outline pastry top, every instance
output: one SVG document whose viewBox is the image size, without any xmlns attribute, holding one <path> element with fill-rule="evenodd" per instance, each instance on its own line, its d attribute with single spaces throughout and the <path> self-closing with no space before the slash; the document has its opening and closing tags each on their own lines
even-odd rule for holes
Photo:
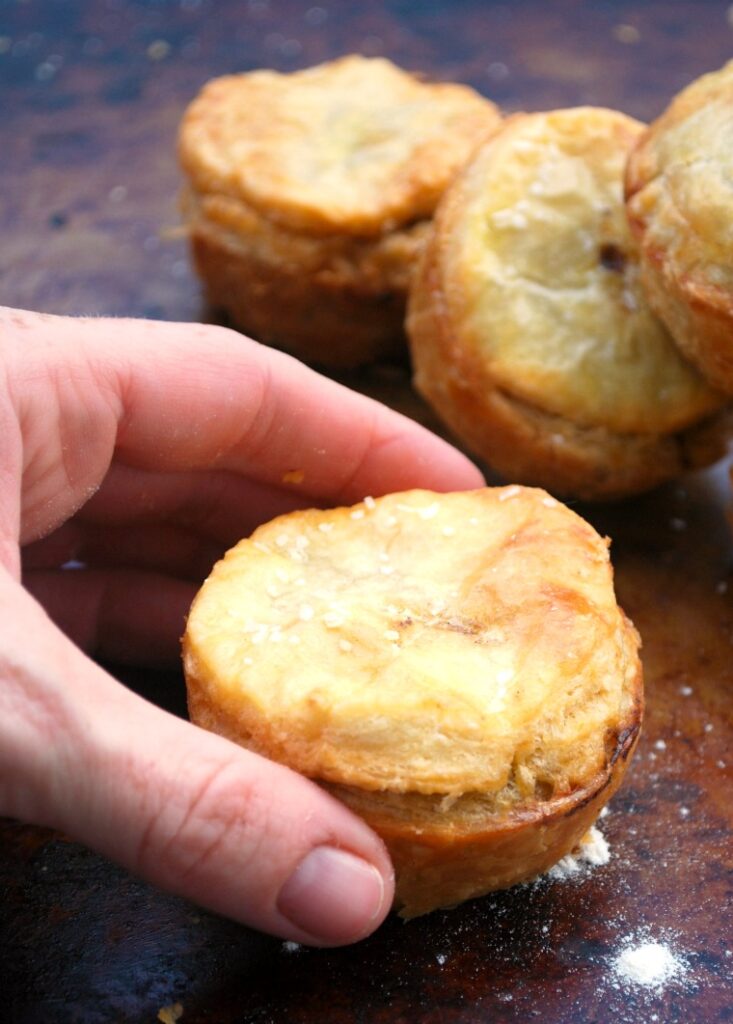
<svg viewBox="0 0 733 1024">
<path fill-rule="evenodd" d="M 720 398 L 681 356 L 670 336 L 650 310 L 641 291 L 637 250 L 626 221 L 622 195 L 624 163 L 643 126 L 621 113 L 598 108 L 579 108 L 513 117 L 479 149 L 446 194 L 437 214 L 435 244 L 446 313 L 467 366 L 463 374 L 488 376 L 497 387 L 525 403 L 585 427 L 601 427 L 617 433 L 660 434 L 681 430 L 721 404 Z"/>
<path fill-rule="evenodd" d="M 184 664 L 198 719 L 237 721 L 233 739 L 319 780 L 374 790 L 429 794 L 510 793 L 517 802 L 567 793 L 586 783 L 607 764 L 638 697 L 638 637 L 615 601 L 607 543 L 582 519 L 541 490 L 513 486 L 449 494 L 413 491 L 367 500 L 351 508 L 294 512 L 262 526 L 219 561 L 194 602 L 184 638 Z"/>
<path fill-rule="evenodd" d="M 384 59 L 369 59 L 354 55 L 291 74 L 262 70 L 219 78 L 209 82 L 188 108 L 182 124 L 179 143 L 181 160 L 197 191 L 214 192 L 241 199 L 269 217 L 297 230 L 373 235 L 414 220 L 431 216 L 440 195 L 483 134 L 495 127 L 500 119 L 495 106 L 466 85 L 425 83 Z"/>
<path fill-rule="evenodd" d="M 702 76 L 677 95 L 662 116 L 649 127 L 630 157 L 626 179 L 629 215 L 633 227 L 642 236 L 644 248 L 649 247 L 653 259 L 665 262 L 674 278 L 683 286 L 694 289 L 699 300 L 730 311 L 733 289 L 733 64 L 732 60 L 720 70 Z"/>
</svg>

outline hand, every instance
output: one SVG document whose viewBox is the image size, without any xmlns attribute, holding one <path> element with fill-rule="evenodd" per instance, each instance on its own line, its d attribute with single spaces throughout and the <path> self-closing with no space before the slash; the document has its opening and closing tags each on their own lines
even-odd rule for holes
<svg viewBox="0 0 733 1024">
<path fill-rule="evenodd" d="M 465 458 L 416 424 L 317 375 L 292 359 L 220 328 L 147 322 L 65 319 L 0 309 L 0 813 L 62 830 L 157 884 L 221 913 L 282 937 L 321 946 L 355 941 L 375 929 L 389 909 L 393 893 L 392 870 L 383 845 L 364 823 L 313 783 L 154 707 L 122 686 L 81 650 L 109 660 L 176 661 L 186 611 L 198 584 L 216 557 L 263 520 L 300 506 L 356 502 L 366 495 L 420 486 L 443 490 L 481 486 L 481 475 Z M 86 566 L 76 571 L 60 568 L 72 559 Z"/>
</svg>

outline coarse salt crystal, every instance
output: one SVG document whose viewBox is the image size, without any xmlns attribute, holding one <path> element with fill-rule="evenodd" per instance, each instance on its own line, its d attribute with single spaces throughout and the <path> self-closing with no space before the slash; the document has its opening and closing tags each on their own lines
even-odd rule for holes
<svg viewBox="0 0 733 1024">
<path fill-rule="evenodd" d="M 513 498 L 520 494 L 521 488 L 516 485 L 511 485 L 511 486 L 504 488 L 498 497 L 498 500 L 502 502 Z"/>
<path fill-rule="evenodd" d="M 350 514 L 350 518 L 353 520 L 360 520 L 364 518 L 365 514 L 364 509 L 354 509 Z"/>
<path fill-rule="evenodd" d="M 509 227 L 519 229 L 525 229 L 527 226 L 527 218 L 515 209 L 510 208 L 499 210 L 492 215 L 492 219 L 497 228 L 502 228 Z"/>
<path fill-rule="evenodd" d="M 314 613 L 314 609 L 309 604 L 305 604 L 300 607 L 299 612 L 299 618 L 303 621 L 310 621 L 313 617 Z"/>
<path fill-rule="evenodd" d="M 376 506 L 375 499 L 371 496 L 366 496 L 363 501 L 363 503 L 368 510 L 373 510 Z"/>
</svg>

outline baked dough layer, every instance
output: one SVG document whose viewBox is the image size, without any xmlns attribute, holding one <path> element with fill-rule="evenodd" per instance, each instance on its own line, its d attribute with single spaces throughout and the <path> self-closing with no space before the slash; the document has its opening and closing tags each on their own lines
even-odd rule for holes
<svg viewBox="0 0 733 1024">
<path fill-rule="evenodd" d="M 596 773 L 606 760 L 606 730 L 622 713 L 625 681 L 636 672 L 635 647 L 614 596 L 607 547 L 590 526 L 542 491 L 508 488 L 448 495 L 414 491 L 348 509 L 300 512 L 276 519 L 239 544 L 215 568 L 193 605 L 186 633 L 186 664 L 195 679 L 194 708 L 208 701 L 246 731 L 250 746 L 311 776 L 368 789 L 450 794 L 478 791 L 495 794 L 512 783 L 526 794 L 549 784 L 563 792 Z"/>
<path fill-rule="evenodd" d="M 619 783 L 639 730 L 642 701 L 638 635 L 616 604 L 607 544 L 587 523 L 543 491 L 514 486 L 450 494 L 414 491 L 366 500 L 352 508 L 293 512 L 259 528 L 218 562 L 193 604 L 184 637 L 184 661 L 192 720 L 315 779 L 361 814 L 384 837 L 397 866 L 398 902 L 408 917 L 542 872 L 576 845 Z"/>
<path fill-rule="evenodd" d="M 236 325 L 263 341 L 280 346 L 306 361 L 342 369 L 405 354 L 404 320 L 408 285 L 438 199 L 479 138 L 500 122 L 495 106 L 466 86 L 426 83 L 383 60 L 352 56 L 289 75 L 263 70 L 211 81 L 189 107 L 181 125 L 178 151 L 188 180 L 183 203 L 195 262 L 211 304 L 225 310 Z"/>
<path fill-rule="evenodd" d="M 615 497 L 651 487 L 688 466 L 690 458 L 715 459 L 724 451 L 725 430 L 704 426 L 705 445 L 687 436 L 722 406 L 723 399 L 680 354 L 670 336 L 648 307 L 641 290 L 636 249 L 625 219 L 622 197 L 623 168 L 629 151 L 643 126 L 622 114 L 594 107 L 513 117 L 481 147 L 444 196 L 410 298 L 408 328 L 415 367 L 415 384 L 454 431 L 487 462 L 508 476 L 587 499 Z"/>
<path fill-rule="evenodd" d="M 409 278 L 427 237 L 429 222 L 425 220 L 371 239 L 336 234 L 315 236 L 282 228 L 239 199 L 217 195 L 199 197 L 189 191 L 183 200 L 195 263 L 205 286 L 210 306 L 225 309 L 234 321 L 263 342 L 281 346 L 303 360 L 336 368 L 350 368 L 369 362 L 399 357 L 405 350 L 404 322 Z"/>
<path fill-rule="evenodd" d="M 641 244 L 643 279 L 650 303 L 668 327 L 682 351 L 699 367 L 713 385 L 733 394 L 733 180 L 731 176 L 731 154 L 733 150 L 733 61 L 719 70 L 699 78 L 680 93 L 640 139 L 629 160 L 626 177 L 627 208 L 630 222 Z"/>
<path fill-rule="evenodd" d="M 376 235 L 417 219 L 429 217 L 449 180 L 469 155 L 479 136 L 499 120 L 495 106 L 467 86 L 449 83 L 426 83 L 384 59 L 349 56 L 288 75 L 265 69 L 209 81 L 187 110 L 180 135 L 180 158 L 196 192 L 226 195 L 245 201 L 271 219 L 292 228 L 319 233 L 342 232 L 355 235 Z"/>
</svg>

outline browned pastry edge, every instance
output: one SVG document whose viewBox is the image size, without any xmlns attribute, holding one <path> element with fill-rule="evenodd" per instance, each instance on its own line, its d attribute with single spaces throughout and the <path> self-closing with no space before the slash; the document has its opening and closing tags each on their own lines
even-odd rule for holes
<svg viewBox="0 0 733 1024">
<path fill-rule="evenodd" d="M 641 255 L 641 279 L 649 305 L 664 323 L 681 351 L 699 370 L 712 386 L 733 395 L 733 296 L 711 283 L 706 284 L 689 276 L 680 277 L 664 253 L 648 242 L 642 222 L 627 205 L 630 225 L 639 242 Z M 631 198 L 642 185 L 634 177 L 634 164 L 630 163 L 627 179 L 627 196 Z"/>
<path fill-rule="evenodd" d="M 643 675 L 640 662 L 633 684 L 629 714 L 609 739 L 608 762 L 586 786 L 539 803 L 536 799 L 496 813 L 492 794 L 485 797 L 488 809 L 480 827 L 476 828 L 476 802 L 481 800 L 480 794 L 465 794 L 441 811 L 438 797 L 434 809 L 426 814 L 424 797 L 407 794 L 386 794 L 316 780 L 367 822 L 385 842 L 396 871 L 395 907 L 406 919 L 533 878 L 547 870 L 576 847 L 621 783 L 639 737 L 643 712 Z M 189 707 L 192 721 L 246 747 L 248 738 L 239 724 L 189 687 Z M 472 806 L 470 816 L 463 807 L 466 797 Z"/>
<path fill-rule="evenodd" d="M 661 214 L 645 208 L 645 191 L 659 179 L 658 185 L 663 188 L 668 167 L 661 165 L 657 139 L 702 108 L 708 101 L 713 102 L 722 94 L 730 106 L 732 93 L 729 81 L 733 63 L 695 80 L 673 98 L 667 108 L 640 136 L 630 154 L 625 175 L 626 210 L 630 226 L 639 243 L 643 284 L 650 306 L 665 324 L 680 349 L 708 380 L 711 385 L 733 395 L 733 293 L 716 282 L 710 269 L 716 258 L 725 261 L 724 253 L 714 256 L 705 239 L 699 236 L 682 209 L 667 197 L 665 205 L 672 220 L 669 227 L 674 239 L 673 245 L 662 247 L 650 228 L 652 220 Z M 680 158 L 680 165 L 691 160 L 688 156 Z"/>
<path fill-rule="evenodd" d="M 711 464 L 724 455 L 733 425 L 729 411 L 718 412 L 692 427 L 672 435 L 617 434 L 600 427 L 583 427 L 517 399 L 496 385 L 477 356 L 469 352 L 456 337 L 441 295 L 443 287 L 439 263 L 440 251 L 436 232 L 428 243 L 409 295 L 407 329 L 415 372 L 414 385 L 456 435 L 472 452 L 509 480 L 545 487 L 555 494 L 591 500 L 615 499 L 646 491 L 693 468 Z"/>
<path fill-rule="evenodd" d="M 236 252 L 193 230 L 191 238 L 192 252 L 198 272 L 204 282 L 207 300 L 211 306 L 226 311 L 235 325 L 258 340 L 284 349 L 304 361 L 340 369 L 349 369 L 382 359 L 393 359 L 404 355 L 406 348 L 404 325 L 406 298 L 405 293 L 396 291 L 374 294 L 324 282 L 297 270 L 293 272 L 264 262 L 243 252 Z"/>
<path fill-rule="evenodd" d="M 635 679 L 634 695 L 628 720 L 621 724 L 613 739 L 607 764 L 585 787 L 543 802 L 528 803 L 497 816 L 487 815 L 484 828 L 462 826 L 459 800 L 455 807 L 429 820 L 416 816 L 406 821 L 410 808 L 410 794 L 404 795 L 402 816 L 378 805 L 378 796 L 347 787 L 327 787 L 363 818 L 384 839 L 396 871 L 395 907 L 403 918 L 410 918 L 531 879 L 545 872 L 576 847 L 620 785 L 639 738 L 643 711 L 643 684 L 641 667 Z"/>
</svg>

